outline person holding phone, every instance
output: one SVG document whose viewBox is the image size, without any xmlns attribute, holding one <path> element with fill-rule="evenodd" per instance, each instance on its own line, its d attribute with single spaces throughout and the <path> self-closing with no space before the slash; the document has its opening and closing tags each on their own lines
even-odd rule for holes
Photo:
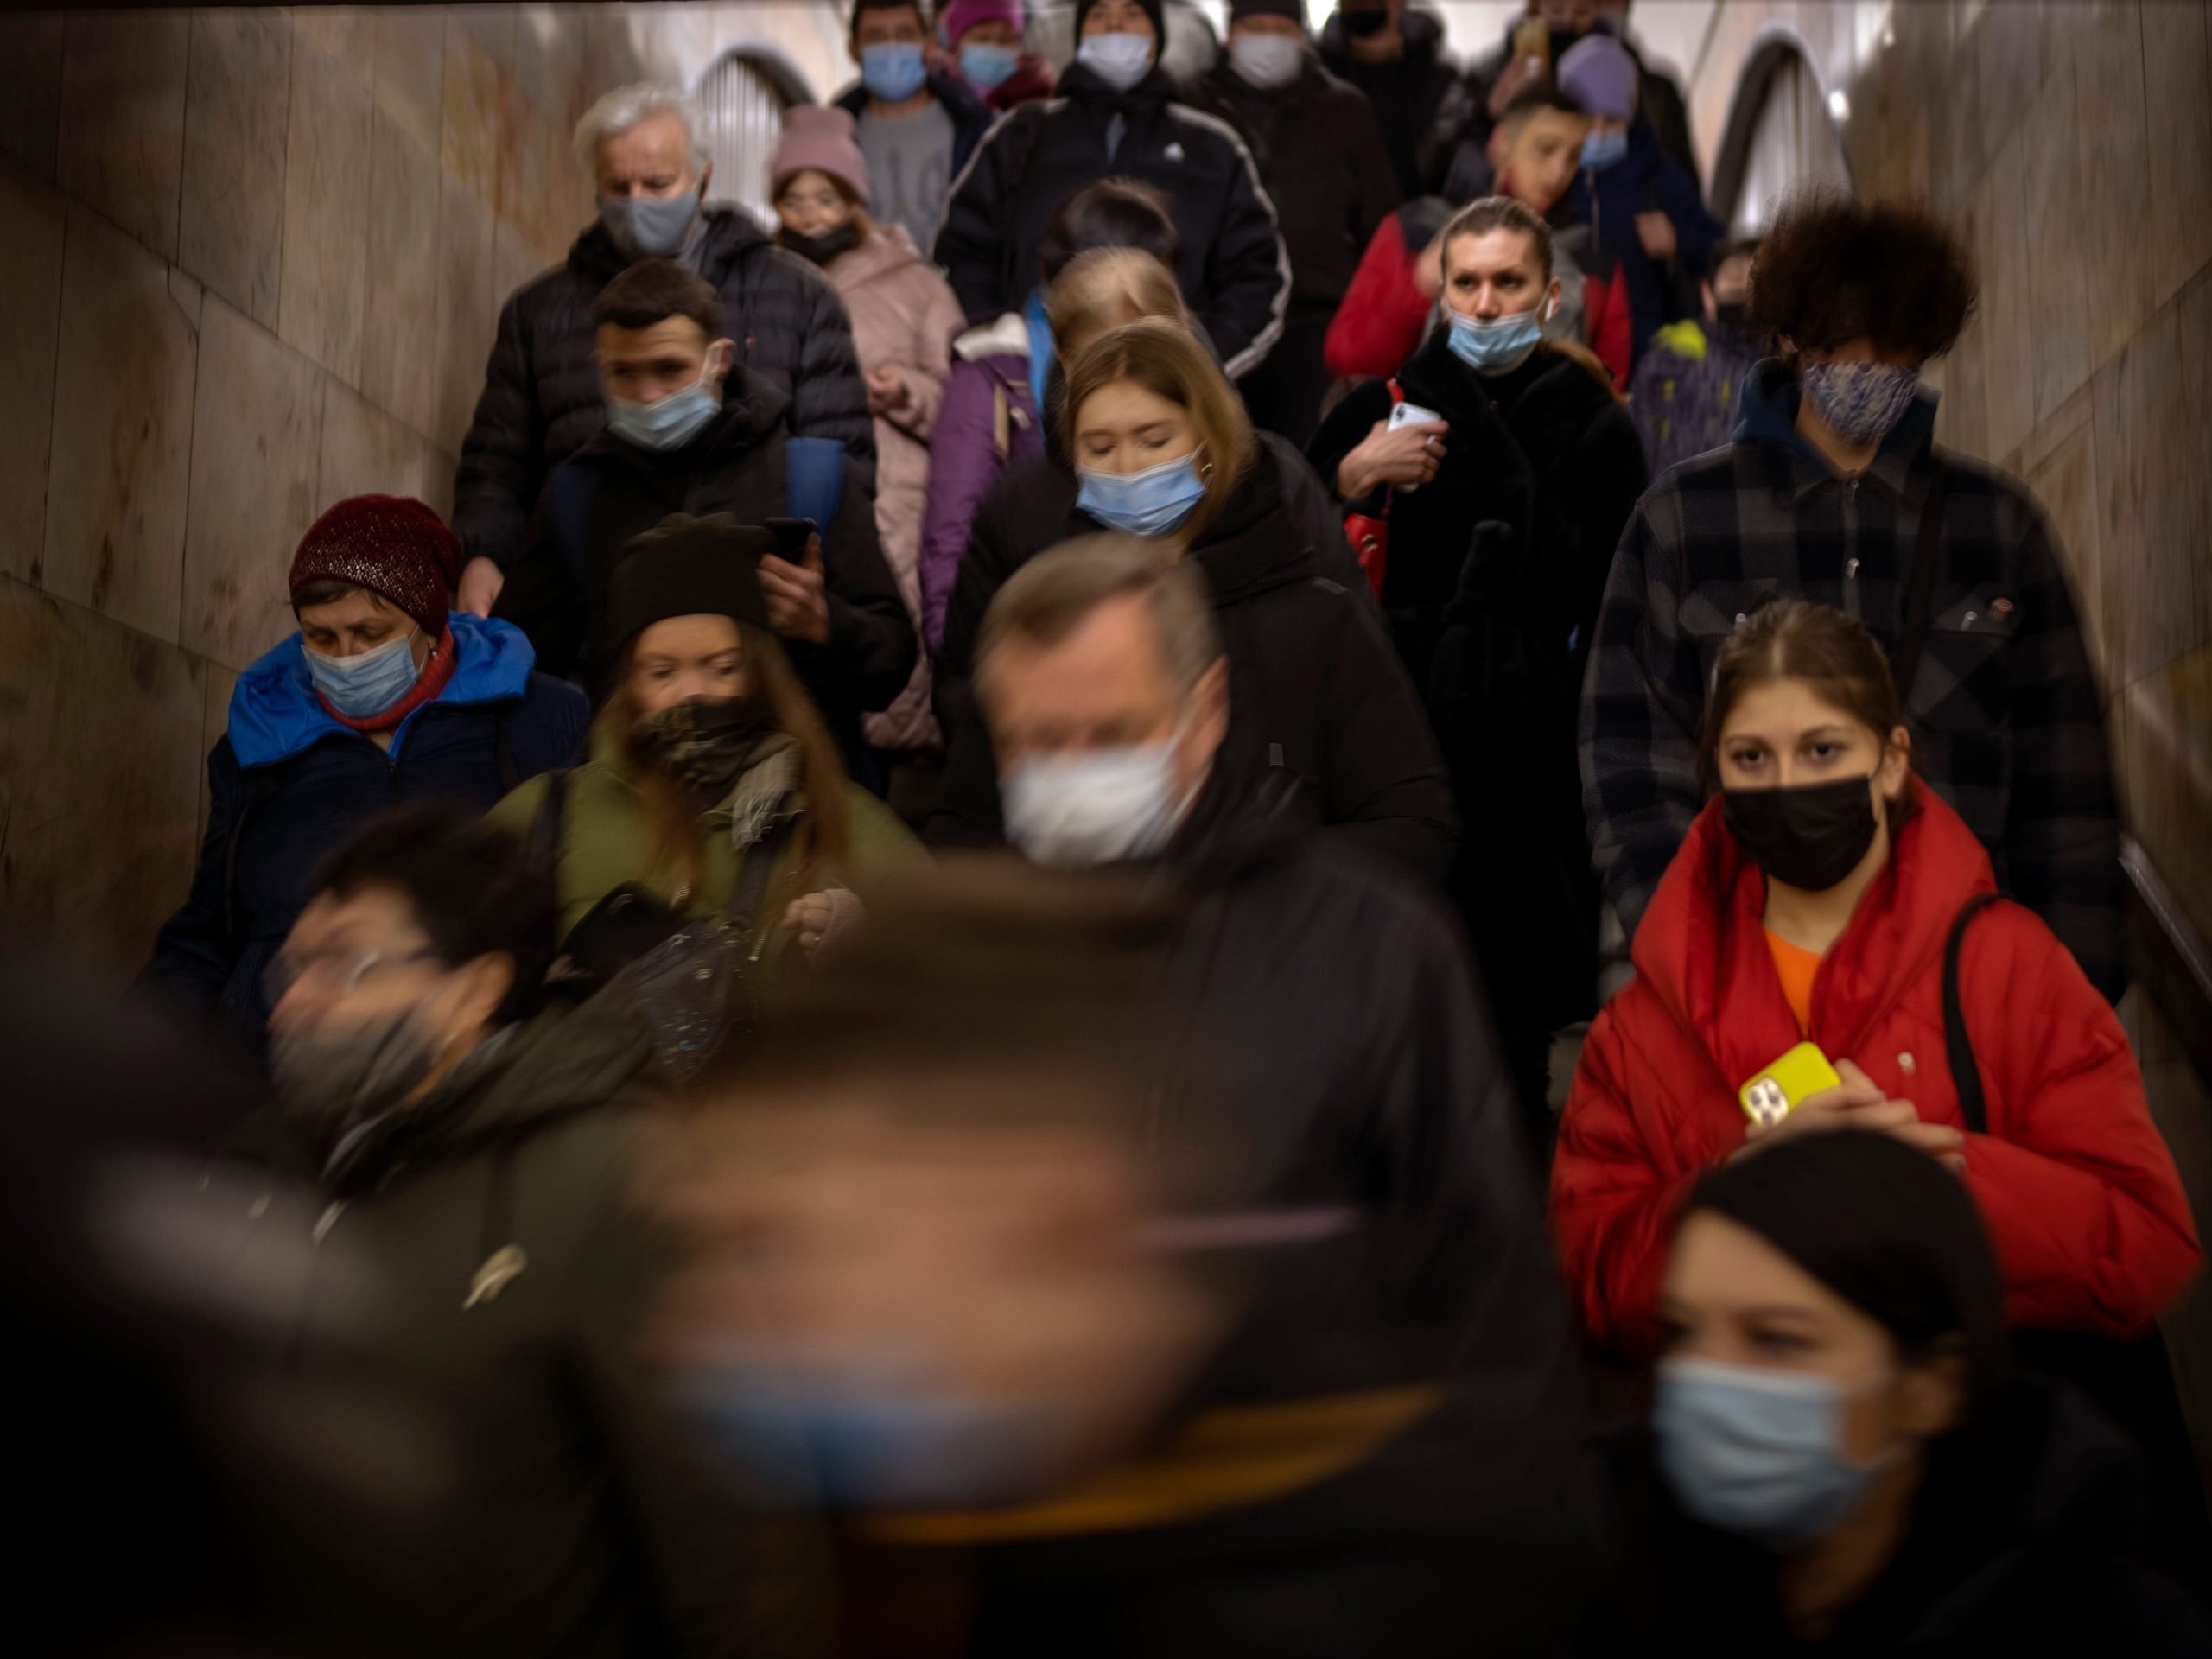
<svg viewBox="0 0 2212 1659">
<path fill-rule="evenodd" d="M 1505 1045 L 1531 1119 L 1546 1129 L 1551 1033 L 1595 1011 L 1597 894 L 1581 825 L 1579 778 L 1571 752 L 1583 661 L 1616 544 L 1647 479 L 1639 436 L 1604 366 L 1580 344 L 1548 338 L 1543 327 L 1562 300 L 1548 226 L 1524 202 L 1491 196 L 1465 207 L 1440 232 L 1443 284 L 1426 340 L 1390 381 L 1371 381 L 1344 398 L 1323 424 L 1308 456 L 1352 512 L 1389 522 L 1382 600 L 1399 653 L 1421 693 L 1452 773 L 1465 831 L 1452 884 L 1497 1005 Z M 1519 798 L 1510 811 L 1497 806 L 1498 779 L 1515 778 Z"/>
<path fill-rule="evenodd" d="M 724 335 L 721 302 L 703 280 L 674 261 L 649 260 L 632 266 L 606 285 L 595 303 L 597 367 L 610 413 L 607 429 L 553 471 L 493 613 L 524 630 L 546 671 L 579 680 L 598 706 L 620 683 L 613 643 L 604 632 L 608 582 L 625 543 L 671 514 L 727 513 L 753 526 L 794 512 L 795 442 L 788 429 L 789 398 L 738 364 L 736 342 Z M 768 620 L 857 776 L 872 775 L 861 716 L 887 709 L 906 687 L 918 655 L 917 629 L 881 548 L 864 481 L 847 477 L 811 538 L 800 535 L 760 566 Z"/>
<path fill-rule="evenodd" d="M 2119 1020 L 2050 928 L 2023 906 L 1998 899 L 1989 857 L 1959 816 L 1914 774 L 1910 739 L 1886 659 L 1866 626 L 1839 611 L 1788 599 L 1744 619 L 1715 652 L 1698 764 L 1712 795 L 1695 821 L 1635 938 L 1636 976 L 1592 1027 L 1564 1116 L 1550 1184 L 1553 1233 L 1587 1334 L 1602 1347 L 1636 1358 L 1657 1344 L 1668 1233 L 1685 1197 L 1707 1172 L 1775 1146 L 1842 1129 L 1873 1130 L 1926 1154 L 1957 1175 L 1981 1213 L 2004 1276 L 2006 1320 L 2014 1326 L 2123 1338 L 2144 1332 L 2199 1262 L 2198 1239 L 2172 1158 L 2148 1113 L 2142 1079 Z M 1807 1041 L 1832 1064 L 1836 1084 L 1754 1117 L 1738 1091 Z M 1946 988 L 1953 990 L 1982 1096 L 1982 1128 L 1970 1128 L 1947 1034 Z"/>
</svg>

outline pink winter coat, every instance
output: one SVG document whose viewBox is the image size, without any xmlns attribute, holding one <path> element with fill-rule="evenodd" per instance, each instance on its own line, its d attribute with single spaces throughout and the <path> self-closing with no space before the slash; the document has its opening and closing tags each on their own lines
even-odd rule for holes
<svg viewBox="0 0 2212 1659">
<path fill-rule="evenodd" d="M 958 304 L 944 276 L 924 259 L 902 226 L 877 225 L 856 246 L 830 262 L 824 270 L 847 308 L 862 373 L 874 377 L 887 368 L 897 371 L 901 386 L 893 404 L 873 422 L 877 448 L 876 515 L 880 544 L 918 632 L 922 622 L 918 564 L 929 473 L 929 442 L 950 365 L 950 342 L 964 323 Z M 879 747 L 895 750 L 938 749 L 943 743 L 930 708 L 928 659 L 925 652 L 905 690 L 887 711 L 866 718 L 867 735 Z"/>
</svg>

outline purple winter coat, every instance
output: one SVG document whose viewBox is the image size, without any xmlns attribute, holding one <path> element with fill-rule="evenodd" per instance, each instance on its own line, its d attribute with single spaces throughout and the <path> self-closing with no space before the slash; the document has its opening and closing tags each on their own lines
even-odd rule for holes
<svg viewBox="0 0 2212 1659">
<path fill-rule="evenodd" d="M 931 441 L 929 479 L 919 561 L 925 639 L 932 654 L 942 642 L 948 607 L 978 505 L 1007 467 L 1044 453 L 1044 435 L 1031 386 L 1026 330 L 1019 314 L 1010 314 L 988 327 L 972 330 L 956 341 Z"/>
</svg>

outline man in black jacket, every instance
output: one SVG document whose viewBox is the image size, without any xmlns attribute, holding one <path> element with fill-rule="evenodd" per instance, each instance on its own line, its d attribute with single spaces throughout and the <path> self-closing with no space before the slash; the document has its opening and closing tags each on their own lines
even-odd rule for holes
<svg viewBox="0 0 2212 1659">
<path fill-rule="evenodd" d="M 1331 380 L 1323 353 L 1327 329 L 1376 225 L 1399 201 L 1398 186 L 1374 111 L 1363 93 L 1322 68 L 1306 33 L 1303 0 L 1232 0 L 1228 44 L 1209 72 L 1188 89 L 1189 102 L 1231 123 L 1249 146 L 1278 216 L 1292 267 L 1293 289 L 1283 334 L 1266 362 L 1247 377 L 1242 388 L 1255 423 L 1302 447 L 1311 440 Z"/>
<path fill-rule="evenodd" d="M 1348 0 L 1325 25 L 1319 48 L 1329 72 L 1365 94 L 1378 120 L 1402 198 L 1408 200 L 1440 190 L 1452 157 L 1452 147 L 1466 118 L 1465 93 L 1460 77 L 1444 51 L 1442 23 L 1431 13 L 1412 10 L 1404 0 Z"/>
<path fill-rule="evenodd" d="M 721 296 L 741 365 L 788 398 L 791 431 L 843 442 L 866 492 L 873 475 L 873 427 L 847 315 L 833 289 L 807 263 L 777 249 L 742 210 L 700 207 L 712 174 L 693 105 L 681 92 L 642 82 L 607 94 L 579 122 L 576 138 L 595 175 L 601 219 L 577 237 L 565 264 L 520 287 L 503 306 L 483 391 L 460 459 L 453 518 L 467 559 L 459 588 L 460 608 L 487 615 L 521 547 L 524 529 L 550 471 L 601 429 L 607 417 L 593 361 L 592 302 L 609 280 L 641 257 L 674 257 L 704 278 Z"/>
<path fill-rule="evenodd" d="M 1069 195 L 1108 174 L 1154 185 L 1168 194 L 1183 241 L 1176 273 L 1183 294 L 1233 380 L 1259 366 L 1280 336 L 1291 289 L 1290 267 L 1270 202 L 1247 147 L 1227 122 L 1176 103 L 1176 85 L 1157 61 L 1162 21 L 1161 0 L 1079 0 L 1077 60 L 1061 77 L 1056 99 L 1013 110 L 983 138 L 955 185 L 934 252 L 970 318 L 982 322 L 1023 308 L 1040 283 L 1036 248 L 1056 213 Z"/>
<path fill-rule="evenodd" d="M 721 302 L 705 281 L 670 260 L 634 264 L 608 284 L 594 304 L 599 372 L 613 416 L 609 426 L 552 472 L 496 613 L 528 633 L 547 672 L 582 678 L 597 704 L 613 688 L 613 663 L 601 628 L 608 580 L 624 545 L 670 515 L 728 513 L 752 525 L 787 515 L 786 396 L 734 363 L 735 345 L 723 334 Z M 906 683 L 918 648 L 913 627 L 878 543 L 871 503 L 849 476 L 817 546 L 761 565 L 771 622 L 850 759 L 861 753 L 860 715 L 885 709 Z"/>
</svg>

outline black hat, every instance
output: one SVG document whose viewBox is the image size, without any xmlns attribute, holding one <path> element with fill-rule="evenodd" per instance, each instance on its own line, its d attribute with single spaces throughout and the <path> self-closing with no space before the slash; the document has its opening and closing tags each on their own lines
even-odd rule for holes
<svg viewBox="0 0 2212 1659">
<path fill-rule="evenodd" d="M 1280 17 L 1292 22 L 1303 29 L 1306 23 L 1304 0 L 1230 0 L 1229 17 L 1231 23 L 1246 17 L 1266 16 Z"/>
<path fill-rule="evenodd" d="M 1146 12 L 1153 25 L 1156 44 L 1154 61 L 1156 67 L 1166 49 L 1167 34 L 1165 16 L 1165 0 L 1138 0 L 1139 6 Z M 1078 46 L 1081 39 L 1085 16 L 1097 0 L 1077 0 L 1074 21 L 1074 31 Z"/>
<path fill-rule="evenodd" d="M 700 518 L 675 514 L 625 543 L 610 582 L 607 619 L 609 641 L 618 651 L 651 624 L 676 616 L 716 613 L 768 632 L 770 625 L 758 574 L 761 559 L 779 553 L 777 537 L 765 527 L 741 524 L 728 513 Z"/>
</svg>

